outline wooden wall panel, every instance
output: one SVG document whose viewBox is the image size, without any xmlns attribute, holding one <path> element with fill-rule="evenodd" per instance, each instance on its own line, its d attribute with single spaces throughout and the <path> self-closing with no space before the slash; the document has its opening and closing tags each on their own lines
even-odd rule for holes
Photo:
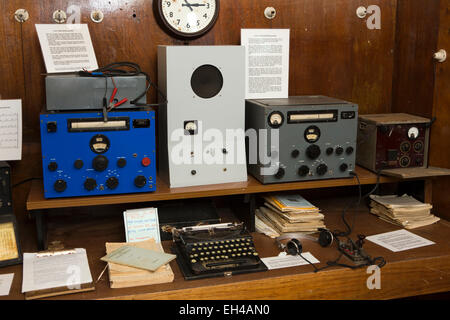
<svg viewBox="0 0 450 320">
<path fill-rule="evenodd" d="M 439 6 L 440 0 L 398 0 L 396 39 L 392 101 L 392 112 L 405 112 L 431 118 L 432 113 L 434 82 L 435 73 L 434 75 L 435 64 L 433 57 L 437 44 L 439 20 Z"/>
<path fill-rule="evenodd" d="M 382 16 L 382 30 L 369 30 L 364 21 L 356 17 L 355 10 L 361 3 L 356 0 L 339 0 L 335 1 L 323 0 L 280 0 L 275 3 L 267 0 L 221 0 L 221 10 L 219 18 L 213 30 L 207 35 L 194 41 L 193 44 L 240 44 L 240 28 L 291 28 L 290 94 L 324 94 L 353 101 L 359 104 L 361 113 L 389 112 L 391 100 L 396 1 L 375 0 L 370 3 L 380 5 Z M 81 8 L 81 23 L 88 23 L 99 64 L 103 65 L 116 61 L 129 60 L 139 63 L 155 80 L 156 76 L 156 45 L 161 44 L 182 44 L 164 33 L 156 23 L 153 15 L 152 1 L 140 0 L 131 1 L 127 0 L 101 1 L 81 0 L 76 3 Z M 17 0 L 9 2 L 9 8 L 24 7 L 30 12 L 30 18 L 23 26 L 25 86 L 28 90 L 23 98 L 27 114 L 24 124 L 26 141 L 39 141 L 37 115 L 45 104 L 44 89 L 44 67 L 34 23 L 53 23 L 51 16 L 54 10 L 59 9 L 65 10 L 74 2 L 59 0 L 39 1 Z M 104 21 L 99 24 L 93 23 L 88 16 L 93 9 L 100 9 L 105 15 Z M 263 16 L 264 7 L 275 5 L 278 17 L 269 21 Z M 154 90 L 149 97 L 151 102 L 155 101 Z"/>
<path fill-rule="evenodd" d="M 0 0 L 0 85 L 0 97 L 3 99 L 17 99 L 25 96 L 25 88 L 23 75 L 22 60 L 21 31 L 20 24 L 15 21 L 14 16 L 15 10 L 8 0 Z"/>
<path fill-rule="evenodd" d="M 436 75 L 434 93 L 434 97 L 433 116 L 436 117 L 436 121 L 431 130 L 430 155 L 430 164 L 434 166 L 450 168 L 450 112 L 449 108 L 450 104 L 450 60 L 448 59 L 443 63 L 436 62 Z M 433 186 L 433 203 L 435 211 L 443 218 L 450 219 L 450 203 L 449 198 L 450 182 L 450 178 L 435 179 Z M 440 49 L 445 49 L 449 55 L 450 51 L 450 0 L 441 0 L 440 12 L 439 35 L 436 51 Z"/>
</svg>

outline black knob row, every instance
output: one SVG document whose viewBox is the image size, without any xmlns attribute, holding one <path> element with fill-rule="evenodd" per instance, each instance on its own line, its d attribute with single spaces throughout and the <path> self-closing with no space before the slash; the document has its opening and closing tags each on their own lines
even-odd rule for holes
<svg viewBox="0 0 450 320">
<path fill-rule="evenodd" d="M 305 165 L 303 165 L 299 167 L 298 172 L 297 172 L 299 176 L 303 177 L 307 176 L 310 172 L 310 168 Z M 328 166 L 325 164 L 320 164 L 316 169 L 316 173 L 321 176 L 325 175 L 328 171 Z M 284 177 L 285 173 L 285 169 L 280 167 L 276 173 L 274 174 L 275 178 L 280 179 Z M 348 164 L 344 163 L 340 165 L 339 169 L 343 172 L 347 171 L 348 167 Z"/>
<path fill-rule="evenodd" d="M 64 192 L 67 188 L 67 183 L 66 181 L 62 179 L 58 179 L 54 184 L 54 190 L 59 193 Z M 97 187 L 97 183 L 95 179 L 91 178 L 87 178 L 83 184 L 85 189 L 89 191 L 93 190 Z M 106 180 L 106 185 L 109 189 L 113 190 L 117 188 L 119 184 L 119 179 L 115 177 L 111 177 Z M 139 188 L 143 187 L 147 184 L 147 180 L 145 176 L 140 175 L 136 177 L 134 181 L 134 185 Z"/>
<path fill-rule="evenodd" d="M 100 155 L 96 157 L 95 157 L 92 162 L 92 166 L 96 171 L 101 172 L 105 170 L 108 166 L 108 159 L 104 156 Z M 78 159 L 74 161 L 74 168 L 79 169 L 81 169 L 84 165 L 84 164 L 83 160 L 79 159 Z M 125 158 L 121 158 L 117 160 L 117 165 L 120 169 L 125 167 L 127 162 Z M 48 164 L 48 169 L 53 172 L 57 170 L 58 166 L 57 162 L 53 161 Z"/>
</svg>

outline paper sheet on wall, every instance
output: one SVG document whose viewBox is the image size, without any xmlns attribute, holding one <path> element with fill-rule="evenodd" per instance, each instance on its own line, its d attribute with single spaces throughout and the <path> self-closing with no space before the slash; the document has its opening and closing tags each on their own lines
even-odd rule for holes
<svg viewBox="0 0 450 320">
<path fill-rule="evenodd" d="M 37 24 L 35 25 L 40 43 L 46 67 L 47 73 L 59 73 L 80 71 L 84 68 L 88 70 L 93 70 L 98 68 L 97 62 L 87 24 Z"/>
<path fill-rule="evenodd" d="M 125 231 L 126 235 L 126 242 L 135 242 L 147 240 L 153 238 L 157 244 L 161 242 L 160 236 L 158 215 L 157 208 L 145 208 L 141 209 L 126 210 L 123 214 L 124 216 Z"/>
<path fill-rule="evenodd" d="M 416 248 L 431 245 L 436 243 L 431 241 L 417 235 L 404 229 L 380 234 L 366 237 L 366 239 L 390 250 L 394 252 L 397 252 Z"/>
<path fill-rule="evenodd" d="M 22 107 L 21 100 L 0 100 L 0 161 L 21 160 L 22 152 Z"/>
<path fill-rule="evenodd" d="M 245 46 L 246 50 L 245 58 L 246 60 L 246 99 L 283 98 L 288 98 L 289 80 L 289 45 L 290 29 L 241 29 L 241 45 Z"/>
</svg>

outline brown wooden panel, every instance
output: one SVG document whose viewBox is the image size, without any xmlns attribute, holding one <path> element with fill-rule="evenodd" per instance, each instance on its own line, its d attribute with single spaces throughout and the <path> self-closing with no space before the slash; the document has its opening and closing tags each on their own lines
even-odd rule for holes
<svg viewBox="0 0 450 320">
<path fill-rule="evenodd" d="M 418 0 L 398 0 L 397 9 L 395 58 L 394 67 L 392 102 L 392 112 L 401 112 L 410 113 L 430 118 L 432 115 L 435 64 L 433 60 L 433 54 L 436 48 L 438 34 L 440 2 L 439 0 L 430 0 L 426 1 Z"/>
<path fill-rule="evenodd" d="M 269 0 L 229 0 L 221 2 L 221 11 L 218 21 L 211 32 L 202 38 L 195 40 L 192 44 L 240 44 L 240 28 L 291 28 L 290 94 L 325 94 L 359 103 L 361 113 L 386 112 L 390 110 L 396 1 L 372 1 L 381 7 L 382 19 L 382 30 L 368 30 L 364 21 L 356 17 L 355 11 L 361 1 L 340 0 L 336 1 L 279 0 L 275 4 L 278 14 L 274 20 L 268 20 L 262 15 L 265 7 L 275 5 Z M 81 10 L 81 23 L 88 23 L 93 41 L 99 65 L 103 65 L 116 61 L 129 60 L 139 63 L 144 70 L 148 71 L 152 79 L 156 79 L 156 45 L 161 44 L 178 44 L 182 43 L 165 34 L 155 22 L 151 1 L 138 0 L 134 1 L 123 0 L 96 2 L 82 0 L 77 2 Z M 59 9 L 66 10 L 71 2 L 59 0 L 39 1 L 13 0 L 14 7 L 23 6 L 30 12 L 30 18 L 23 26 L 24 40 L 25 84 L 27 91 L 25 102 L 28 117 L 24 120 L 25 140 L 38 141 L 39 136 L 37 116 L 45 103 L 44 86 L 44 78 L 41 74 L 45 71 L 34 23 L 53 23 L 51 16 L 54 10 Z M 102 23 L 98 24 L 92 22 L 88 16 L 93 8 L 103 10 L 105 17 Z M 149 97 L 151 102 L 155 102 L 155 95 L 153 90 Z"/>
<path fill-rule="evenodd" d="M 436 65 L 436 76 L 434 92 L 434 98 L 433 115 L 437 119 L 431 130 L 430 147 L 430 164 L 450 168 L 450 150 L 449 146 L 450 136 L 450 113 L 449 109 L 450 101 L 450 61 L 448 58 L 444 63 L 434 62 Z M 448 194 L 450 189 L 450 178 L 444 178 L 434 180 L 433 195 L 433 203 L 435 212 L 442 217 L 450 218 L 450 203 Z M 438 45 L 434 48 L 436 52 L 440 49 L 445 49 L 449 55 L 450 51 L 450 0 L 441 0 L 439 34 Z"/>
<path fill-rule="evenodd" d="M 21 28 L 21 24 L 14 19 L 14 13 L 18 8 L 9 1 L 5 0 L 0 0 L 0 85 L 0 97 L 3 99 L 23 99 L 25 96 L 25 90 L 22 63 Z"/>
</svg>

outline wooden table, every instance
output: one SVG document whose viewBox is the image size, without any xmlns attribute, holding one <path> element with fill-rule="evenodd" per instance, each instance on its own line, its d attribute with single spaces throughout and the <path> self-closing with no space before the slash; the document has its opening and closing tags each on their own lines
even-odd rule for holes
<svg viewBox="0 0 450 320">
<path fill-rule="evenodd" d="M 106 272 L 97 284 L 95 291 L 57 297 L 53 299 L 168 299 L 172 300 L 207 299 L 386 299 L 450 291 L 450 245 L 448 236 L 450 232 L 450 223 L 442 220 L 436 224 L 411 231 L 435 242 L 435 245 L 395 253 L 367 241 L 364 246 L 370 256 L 383 256 L 387 263 L 381 270 L 381 289 L 368 290 L 366 283 L 369 276 L 365 268 L 355 270 L 339 267 L 334 267 L 315 273 L 310 265 L 268 271 L 250 274 L 243 274 L 230 277 L 185 281 L 175 261 L 170 262 L 175 276 L 173 283 L 118 289 L 110 289 Z M 105 242 L 125 242 L 122 216 L 118 211 L 115 215 L 93 219 L 70 219 L 66 217 L 55 216 L 49 234 L 49 239 L 62 241 L 66 247 L 86 247 L 93 280 L 97 279 L 106 264 L 98 259 L 105 254 Z M 361 206 L 357 212 L 355 227 L 352 238 L 359 234 L 371 235 L 400 229 L 383 221 L 368 213 L 367 207 Z M 333 229 L 343 229 L 340 213 L 350 199 L 329 199 L 313 202 L 323 210 L 327 227 Z M 338 252 L 335 247 L 323 248 L 316 243 L 308 240 L 302 240 L 305 252 L 310 252 L 321 262 L 318 267 L 324 266 L 326 262 L 337 258 Z M 279 252 L 273 240 L 263 235 L 254 233 L 254 239 L 256 248 L 262 257 L 275 256 Z M 2 268 L 2 273 L 15 273 L 10 296 L 3 299 L 24 299 L 21 293 L 22 265 Z M 167 253 L 172 242 L 166 241 L 163 245 Z M 355 211 L 350 209 L 348 218 L 351 219 Z M 343 258 L 342 262 L 348 262 Z"/>
</svg>

